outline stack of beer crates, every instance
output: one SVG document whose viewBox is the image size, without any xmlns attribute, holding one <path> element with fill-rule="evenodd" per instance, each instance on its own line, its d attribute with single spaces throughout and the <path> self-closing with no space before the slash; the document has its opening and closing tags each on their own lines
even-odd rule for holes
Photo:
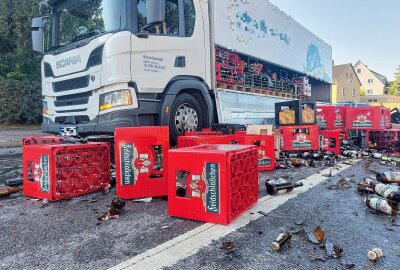
<svg viewBox="0 0 400 270">
<path fill-rule="evenodd" d="M 318 132 L 318 126 L 316 123 L 316 103 L 311 101 L 299 100 L 295 100 L 291 101 L 281 102 L 275 104 L 275 117 L 276 125 L 278 126 L 281 133 L 281 150 L 286 152 L 303 151 L 315 151 L 319 149 Z"/>
</svg>

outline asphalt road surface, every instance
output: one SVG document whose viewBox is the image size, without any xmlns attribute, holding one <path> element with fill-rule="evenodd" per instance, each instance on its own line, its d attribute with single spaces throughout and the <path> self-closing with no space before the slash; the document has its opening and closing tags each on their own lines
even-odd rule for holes
<svg viewBox="0 0 400 270">
<path fill-rule="evenodd" d="M 357 194 L 355 182 L 374 172 L 393 168 L 381 166 L 377 161 L 365 160 L 347 170 L 281 205 L 276 209 L 241 228 L 201 248 L 199 252 L 177 262 L 169 269 L 301 269 L 348 269 L 353 263 L 356 269 L 397 269 L 400 258 L 400 227 L 392 225 L 390 219 L 386 216 L 371 212 L 363 203 L 363 197 Z M 107 269 L 159 246 L 199 227 L 205 223 L 168 217 L 166 200 L 155 198 L 149 203 L 128 201 L 125 210 L 118 220 L 98 222 L 97 217 L 107 210 L 107 206 L 115 196 L 115 189 L 108 194 L 96 193 L 60 202 L 52 203 L 41 209 L 41 202 L 16 194 L 10 198 L 0 200 L 0 269 Z M 326 258 L 324 250 L 306 240 L 302 232 L 297 233 L 279 253 L 271 250 L 271 244 L 279 233 L 285 229 L 310 231 L 319 225 L 324 229 L 328 240 L 343 247 L 344 252 L 341 258 L 335 259 Z M 317 173 L 323 168 L 319 163 L 317 168 L 306 168 L 282 170 L 260 173 L 260 198 L 265 196 L 264 179 L 282 177 L 294 181 L 298 181 L 312 175 L 324 177 Z M 4 179 L 12 172 L 18 175 L 20 155 L 0 156 L 0 179 Z M 373 247 L 382 247 L 385 257 L 376 263 L 368 262 L 367 253 Z M 326 188 L 344 177 L 350 177 L 352 188 L 333 190 Z M 226 251 L 219 248 L 227 241 L 235 242 L 235 246 L 232 250 Z"/>
</svg>

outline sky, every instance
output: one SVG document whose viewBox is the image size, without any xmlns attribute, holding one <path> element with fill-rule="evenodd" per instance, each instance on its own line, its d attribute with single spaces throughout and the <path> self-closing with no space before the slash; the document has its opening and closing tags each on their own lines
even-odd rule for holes
<svg viewBox="0 0 400 270">
<path fill-rule="evenodd" d="M 400 63 L 400 0 L 269 0 L 274 4 L 312 32 L 321 38 L 332 46 L 333 54 L 333 60 L 338 64 L 352 63 L 354 65 L 359 59 L 372 70 L 386 76 L 389 80 L 393 80 L 395 76 L 394 74 Z"/>
</svg>

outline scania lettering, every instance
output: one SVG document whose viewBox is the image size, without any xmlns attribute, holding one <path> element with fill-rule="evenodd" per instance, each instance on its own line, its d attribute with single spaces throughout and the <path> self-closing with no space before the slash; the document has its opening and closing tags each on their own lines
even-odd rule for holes
<svg viewBox="0 0 400 270">
<path fill-rule="evenodd" d="M 157 125 L 169 126 L 173 144 L 179 135 L 207 127 L 213 123 L 222 122 L 236 124 L 265 123 L 274 117 L 274 103 L 288 99 L 307 98 L 329 102 L 332 73 L 332 51 L 330 46 L 306 29 L 267 0 L 70 0 L 49 0 L 40 2 L 39 9 L 42 16 L 32 20 L 33 51 L 43 54 L 42 69 L 43 118 L 42 131 L 55 134 L 94 135 L 113 134 L 115 128 L 122 127 Z"/>
</svg>

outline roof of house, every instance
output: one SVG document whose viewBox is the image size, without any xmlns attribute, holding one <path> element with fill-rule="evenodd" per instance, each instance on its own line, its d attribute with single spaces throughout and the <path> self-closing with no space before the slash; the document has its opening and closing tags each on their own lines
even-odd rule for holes
<svg viewBox="0 0 400 270">
<path fill-rule="evenodd" d="M 354 66 L 356 66 L 360 64 L 363 64 L 377 79 L 382 83 L 386 85 L 388 82 L 388 81 L 387 77 L 376 72 L 368 68 L 368 66 L 364 64 L 360 59 Z"/>
<path fill-rule="evenodd" d="M 385 76 L 371 70 L 370 70 L 375 76 L 376 77 L 384 84 L 386 84 L 384 85 L 388 84 L 388 80 Z"/>
<path fill-rule="evenodd" d="M 346 70 L 350 67 L 352 70 L 353 68 L 354 74 L 355 74 L 358 81 L 359 81 L 360 85 L 362 85 L 362 84 L 357 75 L 357 74 L 354 69 L 353 65 L 350 63 L 346 64 L 338 65 L 333 66 L 333 81 L 337 81 L 344 75 Z"/>
</svg>

